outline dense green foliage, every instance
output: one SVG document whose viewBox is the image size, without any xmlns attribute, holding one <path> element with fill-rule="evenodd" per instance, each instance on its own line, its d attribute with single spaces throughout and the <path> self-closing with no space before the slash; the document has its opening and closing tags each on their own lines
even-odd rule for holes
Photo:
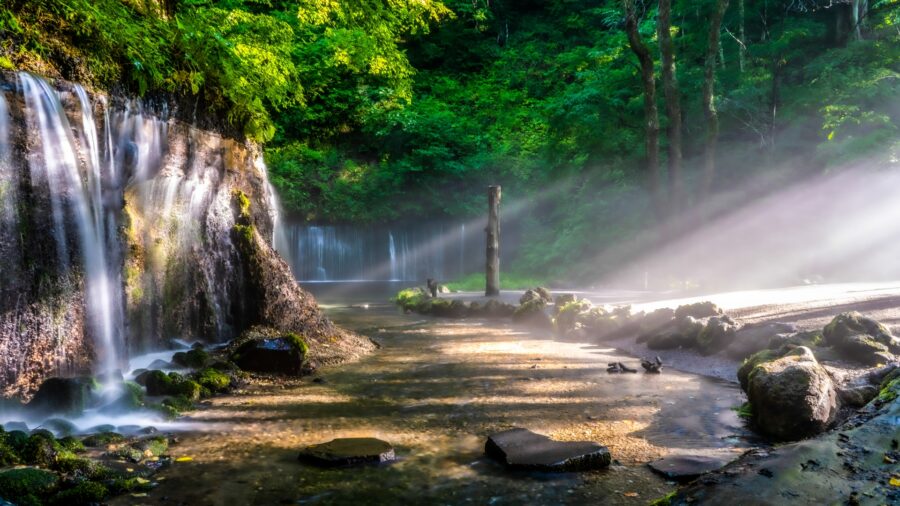
<svg viewBox="0 0 900 506">
<path fill-rule="evenodd" d="M 288 213 L 309 220 L 369 222 L 434 216 L 469 217 L 482 211 L 484 185 L 504 184 L 507 217 L 519 219 L 526 242 L 543 246 L 525 249 L 515 263 L 518 272 L 576 276 L 578 259 L 594 257 L 658 219 L 645 192 L 643 107 L 639 68 L 625 34 L 625 12 L 621 0 L 493 0 L 13 0 L 0 9 L 0 66 L 60 75 L 108 88 L 121 81 L 137 93 L 164 91 L 196 97 L 252 137 L 265 142 L 270 174 Z M 720 124 L 715 189 L 726 189 L 771 171 L 821 172 L 862 160 L 871 165 L 897 165 L 900 134 L 900 1 L 870 0 L 857 26 L 850 11 L 854 2 L 732 0 L 725 14 L 715 72 L 715 102 Z M 688 208 L 704 198 L 697 189 L 706 132 L 702 97 L 712 1 L 676 0 L 672 6 L 672 30 L 683 121 L 684 182 Z M 656 2 L 637 2 L 640 34 L 659 66 Z M 660 91 L 662 157 L 665 162 L 667 120 Z"/>
</svg>

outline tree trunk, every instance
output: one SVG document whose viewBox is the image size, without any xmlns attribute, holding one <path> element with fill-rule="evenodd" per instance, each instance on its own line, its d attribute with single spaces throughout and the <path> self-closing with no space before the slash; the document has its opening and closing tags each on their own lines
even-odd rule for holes
<svg viewBox="0 0 900 506">
<path fill-rule="evenodd" d="M 626 30 L 630 47 L 639 60 L 641 72 L 641 78 L 644 95 L 645 136 L 646 168 L 649 190 L 654 207 L 658 217 L 662 215 L 662 208 L 659 187 L 659 121 L 656 103 L 656 95 L 653 59 L 648 48 L 643 42 L 638 31 L 638 23 L 633 0 L 623 0 L 626 13 Z"/>
<path fill-rule="evenodd" d="M 684 195 L 681 171 L 682 157 L 681 107 L 671 34 L 671 0 L 659 0 L 658 36 L 661 54 L 663 83 L 665 96 L 666 112 L 668 120 L 667 132 L 668 142 L 668 168 L 669 190 L 669 211 L 677 213 L 682 209 L 684 204 Z"/>
<path fill-rule="evenodd" d="M 714 94 L 716 59 L 719 46 L 721 23 L 728 5 L 728 0 L 717 0 L 715 8 L 710 17 L 710 28 L 706 56 L 703 92 L 703 104 L 707 125 L 707 130 L 704 160 L 704 167 L 701 194 L 704 198 L 709 195 L 714 181 L 716 169 L 715 161 L 719 127 L 718 122 L 718 117 L 714 100 Z"/>
<path fill-rule="evenodd" d="M 862 36 L 860 24 L 861 22 L 860 14 L 861 8 L 861 0 L 853 0 L 852 5 L 852 18 L 854 30 L 855 38 L 857 40 L 861 40 Z"/>
<path fill-rule="evenodd" d="M 486 256 L 486 281 L 485 296 L 494 296 L 499 295 L 500 287 L 500 235 L 499 212 L 501 197 L 501 186 L 488 186 L 488 224 L 486 230 L 487 237 Z"/>
</svg>

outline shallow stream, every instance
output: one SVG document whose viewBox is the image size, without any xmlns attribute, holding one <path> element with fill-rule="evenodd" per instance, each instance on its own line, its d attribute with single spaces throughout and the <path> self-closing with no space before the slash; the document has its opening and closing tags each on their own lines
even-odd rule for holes
<svg viewBox="0 0 900 506">
<path fill-rule="evenodd" d="M 326 311 L 337 323 L 374 337 L 383 347 L 360 362 L 326 369 L 299 383 L 254 386 L 246 391 L 211 399 L 189 417 L 207 430 L 181 433 L 171 452 L 174 457 L 192 457 L 190 462 L 177 462 L 159 474 L 159 486 L 143 499 L 146 503 L 217 504 L 584 504 L 590 502 L 643 504 L 674 489 L 674 485 L 651 473 L 644 463 L 669 453 L 740 453 L 750 445 L 750 435 L 732 409 L 745 399 L 735 384 L 669 370 L 660 375 L 606 373 L 607 362 L 620 361 L 639 369 L 639 360 L 593 344 L 555 341 L 549 331 L 528 330 L 503 322 L 439 320 L 400 314 L 392 306 L 361 301 L 328 305 L 324 298 Z M 614 462 L 609 470 L 574 474 L 511 473 L 483 456 L 484 441 L 489 434 L 519 425 L 561 440 L 593 440 L 610 447 Z M 325 471 L 296 461 L 300 448 L 337 437 L 374 436 L 393 443 L 400 460 L 390 465 Z M 123 496 L 112 504 L 135 504 L 136 497 Z"/>
</svg>

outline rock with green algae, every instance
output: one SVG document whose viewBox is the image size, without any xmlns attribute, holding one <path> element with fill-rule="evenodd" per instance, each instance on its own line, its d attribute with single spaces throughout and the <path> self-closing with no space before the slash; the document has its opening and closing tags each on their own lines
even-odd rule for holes
<svg viewBox="0 0 900 506">
<path fill-rule="evenodd" d="M 836 390 L 829 374 L 818 362 L 810 349 L 805 347 L 797 347 L 781 358 L 760 362 L 750 371 L 747 381 L 747 395 L 753 410 L 753 425 L 762 433 L 779 440 L 795 440 L 823 432 L 834 422 L 839 408 Z"/>
<path fill-rule="evenodd" d="M 894 354 L 900 354 L 900 339 L 894 337 L 886 327 L 874 319 L 865 316 L 857 312 L 850 312 L 837 315 L 832 320 L 823 330 L 824 343 L 830 345 L 845 358 L 867 365 L 874 365 L 888 363 L 895 359 Z"/>
<path fill-rule="evenodd" d="M 209 354 L 204 349 L 192 349 L 185 352 L 178 352 L 173 355 L 172 360 L 173 363 L 180 366 L 193 369 L 200 369 L 206 366 L 210 360 Z"/>
<path fill-rule="evenodd" d="M 31 411 L 43 414 L 51 414 L 56 413 L 73 415 L 80 414 L 90 402 L 94 390 L 98 388 L 96 381 L 90 377 L 77 377 L 75 378 L 49 378 L 41 384 L 31 401 L 27 404 L 27 408 Z"/>
<path fill-rule="evenodd" d="M 184 378 L 182 375 L 173 372 L 167 373 L 160 371 L 151 371 L 145 379 L 147 394 L 151 396 L 183 396 L 193 401 L 199 400 L 201 395 L 202 387 L 196 381 Z"/>
<path fill-rule="evenodd" d="M 212 367 L 208 367 L 197 373 L 195 380 L 205 389 L 211 393 L 219 393 L 226 392 L 230 387 L 232 383 L 232 379 L 230 375 L 218 369 Z"/>
<path fill-rule="evenodd" d="M 123 442 L 126 438 L 122 435 L 118 433 L 110 431 L 106 431 L 90 435 L 83 439 L 82 442 L 86 447 L 100 447 Z"/>
<path fill-rule="evenodd" d="M 229 359 L 244 371 L 298 376 L 303 372 L 305 360 L 309 350 L 304 338 L 298 334 L 281 332 L 270 328 L 256 327 L 246 332 L 229 346 Z"/>
<path fill-rule="evenodd" d="M 53 472 L 37 468 L 25 467 L 4 470 L 0 471 L 0 497 L 21 506 L 39 506 L 45 503 L 47 499 L 57 487 L 60 481 L 58 476 Z"/>
<path fill-rule="evenodd" d="M 540 328 L 551 328 L 553 324 L 551 318 L 545 309 L 547 303 L 541 298 L 534 298 L 519 305 L 514 312 L 512 316 L 512 320 L 517 323 L 525 324 Z"/>
<path fill-rule="evenodd" d="M 727 315 L 710 317 L 704 328 L 698 335 L 696 339 L 699 352 L 704 355 L 711 355 L 723 350 L 731 345 L 735 338 L 736 334 L 740 327 L 736 322 Z"/>
<path fill-rule="evenodd" d="M 109 494 L 109 491 L 105 485 L 90 480 L 85 482 L 77 483 L 74 487 L 64 490 L 53 496 L 49 503 L 52 506 L 67 506 L 86 505 L 101 504 Z"/>
</svg>

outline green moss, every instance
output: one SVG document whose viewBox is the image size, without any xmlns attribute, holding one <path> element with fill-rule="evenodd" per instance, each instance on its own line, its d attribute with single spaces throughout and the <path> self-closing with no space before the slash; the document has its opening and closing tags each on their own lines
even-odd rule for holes
<svg viewBox="0 0 900 506">
<path fill-rule="evenodd" d="M 82 440 L 83 444 L 88 447 L 97 447 L 120 443 L 124 441 L 125 437 L 115 432 L 107 431 L 91 435 Z"/>
<path fill-rule="evenodd" d="M 200 400 L 202 388 L 200 384 L 192 380 L 185 380 L 175 386 L 171 394 L 178 396 L 182 396 L 192 401 Z"/>
<path fill-rule="evenodd" d="M 162 401 L 161 405 L 170 409 L 167 410 L 168 413 L 174 413 L 177 417 L 181 412 L 193 410 L 194 406 L 193 402 L 189 399 L 183 396 L 175 396 L 173 397 L 168 397 Z"/>
<path fill-rule="evenodd" d="M 57 454 L 61 449 L 54 439 L 46 437 L 44 434 L 35 434 L 30 436 L 21 454 L 21 458 L 26 463 L 43 467 L 49 467 L 55 462 Z"/>
<path fill-rule="evenodd" d="M 239 220 L 249 222 L 251 217 L 250 212 L 251 201 L 243 191 L 235 189 L 233 192 L 233 199 L 238 210 L 239 214 Z"/>
<path fill-rule="evenodd" d="M 17 468 L 0 472 L 0 497 L 12 502 L 20 506 L 27 505 L 38 505 L 43 504 L 42 498 L 48 496 L 57 486 L 59 479 L 55 473 L 45 470 L 33 468 Z"/>
<path fill-rule="evenodd" d="M 201 349 L 193 349 L 186 352 L 179 352 L 173 355 L 172 362 L 178 365 L 195 369 L 200 369 L 206 366 L 210 359 L 208 353 Z"/>
<path fill-rule="evenodd" d="M 299 335 L 295 333 L 286 333 L 283 337 L 295 350 L 301 353 L 304 357 L 308 354 L 309 348 L 304 338 Z"/>
<path fill-rule="evenodd" d="M 213 393 L 218 393 L 227 391 L 231 383 L 231 379 L 228 375 L 223 373 L 218 370 L 211 368 L 204 369 L 197 375 L 196 380 L 203 388 Z M 305 343 L 301 342 L 305 348 Z"/>
<path fill-rule="evenodd" d="M 158 457 L 164 455 L 168 449 L 169 441 L 167 437 L 163 436 L 156 436 L 135 442 L 132 447 L 143 452 L 144 456 L 149 457 Z"/>
<path fill-rule="evenodd" d="M 9 445 L 12 450 L 17 453 L 21 453 L 24 449 L 30 436 L 22 430 L 14 430 L 4 433 L 4 441 Z"/>
<path fill-rule="evenodd" d="M 85 446 L 82 441 L 72 436 L 66 436 L 66 437 L 59 439 L 58 442 L 61 448 L 68 451 L 73 452 L 81 452 L 85 451 Z"/>
<path fill-rule="evenodd" d="M 392 299 L 395 304 L 405 311 L 410 311 L 421 312 L 429 302 L 430 296 L 421 288 L 418 287 L 414 288 L 403 289 Z"/>
<path fill-rule="evenodd" d="M 745 359 L 737 372 L 737 376 L 742 389 L 746 392 L 748 390 L 750 374 L 756 366 L 762 363 L 770 361 L 779 358 L 780 354 L 774 350 L 765 349 L 758 352 Z"/>
<path fill-rule="evenodd" d="M 128 478 L 121 477 L 109 481 L 107 485 L 110 493 L 115 494 L 121 494 L 129 492 L 149 491 L 152 487 L 149 480 L 139 477 L 134 477 Z"/>
<path fill-rule="evenodd" d="M 675 497 L 678 491 L 674 491 L 660 498 L 654 500 L 649 503 L 648 506 L 670 506 L 672 501 Z"/>
<path fill-rule="evenodd" d="M 49 504 L 63 506 L 89 505 L 101 503 L 109 494 L 108 488 L 99 483 L 88 481 L 79 483 L 72 488 L 61 492 L 55 495 Z"/>
<path fill-rule="evenodd" d="M 894 401 L 900 394 L 900 377 L 889 381 L 880 391 L 876 401 L 883 404 Z"/>
<path fill-rule="evenodd" d="M 749 401 L 737 406 L 732 408 L 736 413 L 740 417 L 744 419 L 748 420 L 752 419 L 753 413 L 752 409 L 752 405 Z"/>
</svg>

